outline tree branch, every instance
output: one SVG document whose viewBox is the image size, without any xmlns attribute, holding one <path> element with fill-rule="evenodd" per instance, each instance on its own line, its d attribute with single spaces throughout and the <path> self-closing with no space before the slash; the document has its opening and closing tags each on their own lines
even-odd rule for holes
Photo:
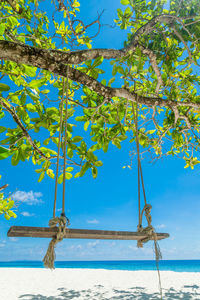
<svg viewBox="0 0 200 300">
<path fill-rule="evenodd" d="M 174 15 L 167 14 L 163 14 L 154 17 L 149 21 L 137 30 L 133 36 L 127 48 L 130 50 L 135 47 L 138 43 L 141 36 L 141 35 L 150 33 L 155 29 L 155 25 L 158 23 L 164 23 L 169 25 L 174 23 L 174 21 L 182 22 L 181 18 L 178 17 Z"/>
<path fill-rule="evenodd" d="M 21 14 L 23 10 L 22 9 L 20 6 L 19 10 L 17 10 L 16 5 L 16 1 L 10 0 L 5 0 L 12 8 L 14 11 L 20 14 Z"/>
<path fill-rule="evenodd" d="M 48 160 L 48 156 L 47 158 L 42 151 L 36 146 L 28 132 L 23 125 L 17 114 L 16 114 L 14 109 L 10 108 L 2 99 L 0 99 L 0 103 L 11 115 L 13 119 L 18 125 L 22 131 L 24 135 L 27 139 L 36 152 L 43 158 Z"/>
<path fill-rule="evenodd" d="M 131 92 L 125 88 L 113 88 L 105 86 L 93 78 L 82 72 L 76 69 L 70 67 L 68 68 L 66 64 L 60 62 L 59 57 L 58 59 L 54 52 L 48 51 L 43 49 L 39 49 L 31 46 L 18 44 L 13 42 L 7 41 L 0 41 L 0 59 L 3 59 L 16 62 L 16 63 L 21 64 L 31 65 L 39 68 L 47 70 L 53 73 L 63 77 L 67 77 L 67 69 L 69 74 L 68 75 L 70 79 L 86 86 L 97 93 L 105 98 L 110 99 L 114 97 L 120 97 L 128 99 L 134 102 L 136 101 L 136 92 Z M 200 103 L 183 102 L 179 102 L 168 99 L 163 99 L 159 97 L 153 97 L 139 96 L 138 94 L 138 103 L 151 107 L 156 105 L 163 107 L 168 107 L 172 109 L 179 106 L 187 106 L 193 108 L 200 108 Z"/>
</svg>

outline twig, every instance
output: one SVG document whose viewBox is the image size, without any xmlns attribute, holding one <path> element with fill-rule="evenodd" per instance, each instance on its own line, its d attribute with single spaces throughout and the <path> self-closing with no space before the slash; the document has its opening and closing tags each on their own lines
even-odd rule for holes
<svg viewBox="0 0 200 300">
<path fill-rule="evenodd" d="M 8 187 L 10 185 L 6 184 L 0 187 L 0 191 L 1 191 Z"/>
<path fill-rule="evenodd" d="M 31 137 L 23 125 L 21 121 L 16 113 L 14 107 L 13 109 L 8 106 L 4 101 L 0 99 L 0 104 L 10 113 L 13 118 L 13 119 L 18 125 L 24 134 L 24 135 L 27 139 L 34 149 L 39 155 L 45 159 L 48 159 L 48 157 L 46 157 L 44 153 L 36 146 Z"/>
</svg>

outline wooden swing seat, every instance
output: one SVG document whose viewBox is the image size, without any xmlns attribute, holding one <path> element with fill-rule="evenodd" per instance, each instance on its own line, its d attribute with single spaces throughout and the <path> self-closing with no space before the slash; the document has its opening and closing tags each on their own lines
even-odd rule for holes
<svg viewBox="0 0 200 300">
<path fill-rule="evenodd" d="M 78 229 L 72 229 L 66 228 L 66 232 L 64 238 L 73 239 L 91 239 L 114 240 L 140 240 L 146 237 L 147 236 L 142 233 L 137 232 L 121 231 L 96 230 Z M 48 238 L 52 238 L 56 235 L 58 231 L 58 227 L 51 228 L 49 227 L 38 227 L 16 226 L 12 226 L 9 230 L 7 234 L 10 237 L 29 237 Z M 156 233 L 158 241 L 159 240 L 164 239 L 169 237 L 169 234 L 165 233 Z"/>
</svg>

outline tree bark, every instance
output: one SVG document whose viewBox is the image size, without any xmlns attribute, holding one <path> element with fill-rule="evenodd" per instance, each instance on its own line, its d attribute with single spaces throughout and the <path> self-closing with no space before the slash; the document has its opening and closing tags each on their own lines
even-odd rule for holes
<svg viewBox="0 0 200 300">
<path fill-rule="evenodd" d="M 86 52 L 82 51 L 73 52 L 65 53 L 60 51 L 50 50 L 46 50 L 37 48 L 20 43 L 13 42 L 1 40 L 0 43 L 0 59 L 2 59 L 15 62 L 19 64 L 24 64 L 29 65 L 43 69 L 47 70 L 53 73 L 63 77 L 67 77 L 67 63 L 72 64 L 76 61 L 78 63 L 82 62 L 85 57 Z M 136 93 L 124 88 L 113 88 L 105 86 L 96 80 L 84 73 L 76 69 L 69 67 L 69 73 L 68 75 L 70 79 L 86 86 L 97 93 L 105 98 L 110 99 L 114 97 L 122 97 L 134 102 L 136 101 Z M 195 108 L 200 108 L 200 103 L 182 102 L 178 102 L 168 99 L 163 99 L 159 97 L 152 97 L 138 96 L 138 103 L 151 107 L 158 106 L 164 107 L 168 107 L 172 109 L 179 106 L 185 106 Z M 91 51 L 93 58 L 97 57 L 100 53 L 105 55 L 106 58 L 113 58 L 117 56 L 117 54 L 122 55 L 120 54 L 124 52 L 122 50 L 104 49 L 95 49 Z"/>
</svg>

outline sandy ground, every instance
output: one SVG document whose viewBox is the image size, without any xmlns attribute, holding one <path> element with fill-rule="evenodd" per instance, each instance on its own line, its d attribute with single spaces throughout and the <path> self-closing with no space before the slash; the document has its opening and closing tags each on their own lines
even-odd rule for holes
<svg viewBox="0 0 200 300">
<path fill-rule="evenodd" d="M 75 299 L 134 299 L 160 299 L 158 285 L 158 276 L 156 271 L 126 271 L 82 269 L 57 269 L 53 271 L 45 269 L 17 268 L 0 268 L 0 300 L 52 300 Z M 162 271 L 161 274 L 163 293 L 163 299 L 196 299 L 200 300 L 200 273 Z"/>
</svg>

